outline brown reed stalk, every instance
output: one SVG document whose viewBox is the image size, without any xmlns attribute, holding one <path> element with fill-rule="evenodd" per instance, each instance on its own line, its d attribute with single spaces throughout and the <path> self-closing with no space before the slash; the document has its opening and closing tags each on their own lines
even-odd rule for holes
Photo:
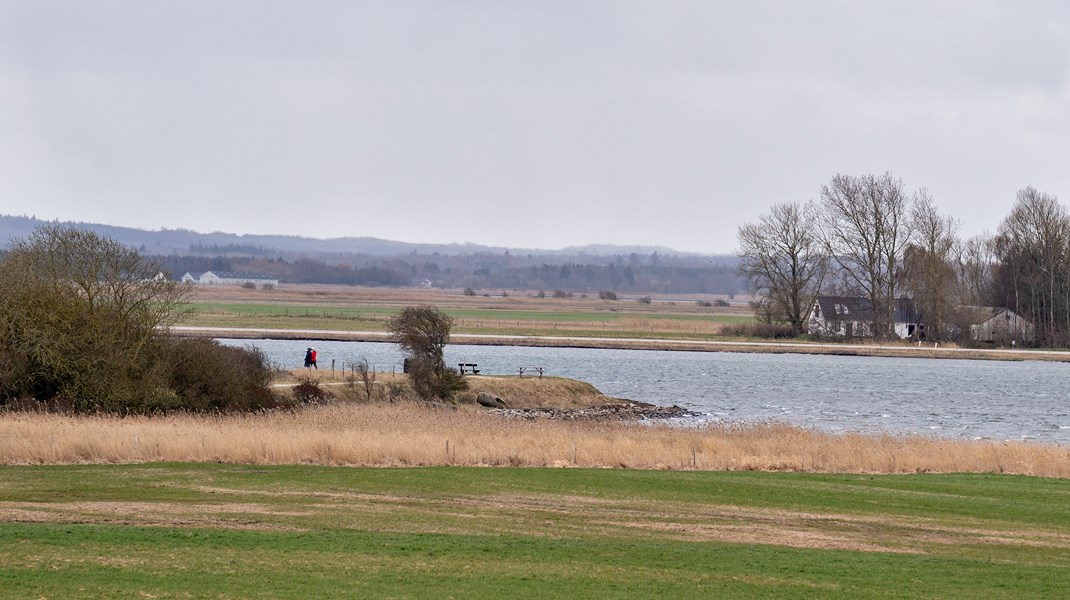
<svg viewBox="0 0 1070 600">
<path fill-rule="evenodd" d="M 466 407 L 455 409 L 415 404 L 360 404 L 340 403 L 285 412 L 222 416 L 186 415 L 151 417 L 79 416 L 33 413 L 0 413 L 0 465 L 159 462 L 163 461 L 381 466 L 438 465 L 563 467 L 568 466 L 650 469 L 745 470 L 853 473 L 903 473 L 936 472 L 1009 473 L 1070 478 L 1070 452 L 1062 446 L 1017 442 L 971 441 L 912 436 L 829 434 L 782 424 L 714 424 L 697 427 L 675 427 L 628 422 L 579 422 L 507 418 Z"/>
</svg>

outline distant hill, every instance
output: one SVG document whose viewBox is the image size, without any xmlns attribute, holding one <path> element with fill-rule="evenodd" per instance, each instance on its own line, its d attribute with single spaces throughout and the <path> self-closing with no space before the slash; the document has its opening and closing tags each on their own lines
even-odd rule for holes
<svg viewBox="0 0 1070 600">
<path fill-rule="evenodd" d="M 156 257 L 166 272 L 177 278 L 184 273 L 212 270 L 268 273 L 284 283 L 325 283 L 376 286 L 428 285 L 443 288 L 468 288 L 474 290 L 541 290 L 552 293 L 597 293 L 602 290 L 660 294 L 701 293 L 731 295 L 745 293 L 746 287 L 738 272 L 738 258 L 732 255 L 706 255 L 676 252 L 669 248 L 653 246 L 588 245 L 555 250 L 506 248 L 468 244 L 416 244 L 365 237 L 324 239 L 277 235 L 241 235 L 218 232 L 202 233 L 181 229 L 152 231 L 107 225 L 67 222 L 61 224 L 89 230 L 142 250 L 146 256 Z M 6 247 L 12 238 L 27 236 L 45 222 L 28 216 L 0 216 L 0 248 Z"/>
<path fill-rule="evenodd" d="M 243 235 L 221 232 L 201 233 L 184 229 L 147 230 L 102 224 L 67 221 L 57 223 L 94 231 L 128 245 L 144 248 L 146 252 L 154 255 L 177 254 L 211 255 L 232 254 L 271 256 L 290 254 L 358 254 L 378 256 L 413 254 L 467 255 L 484 253 L 499 254 L 507 251 L 514 255 L 563 256 L 616 256 L 634 254 L 646 255 L 656 253 L 667 256 L 680 255 L 701 256 L 694 253 L 679 253 L 668 247 L 654 246 L 631 246 L 606 244 L 575 246 L 555 250 L 547 249 L 509 248 L 468 243 L 460 244 L 431 244 L 402 242 L 369 237 L 316 238 L 281 235 Z M 38 226 L 49 222 L 32 217 L 0 215 L 0 246 L 6 246 L 11 239 L 28 235 Z"/>
<path fill-rule="evenodd" d="M 188 254 L 207 249 L 241 248 L 247 250 L 256 249 L 258 254 L 311 253 L 353 253 L 377 255 L 403 254 L 412 252 L 454 254 L 495 251 L 501 252 L 506 249 L 470 244 L 418 244 L 392 241 L 369 237 L 352 237 L 324 239 L 282 235 L 243 235 L 220 232 L 203 233 L 182 229 L 147 230 L 84 222 L 56 222 L 96 232 L 128 245 L 142 247 L 150 254 Z M 50 222 L 30 217 L 0 215 L 0 244 L 6 245 L 12 238 L 28 235 L 39 225 Z"/>
</svg>

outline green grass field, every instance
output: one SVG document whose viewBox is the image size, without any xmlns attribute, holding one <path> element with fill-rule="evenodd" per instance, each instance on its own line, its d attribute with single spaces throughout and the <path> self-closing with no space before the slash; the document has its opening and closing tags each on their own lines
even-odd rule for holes
<svg viewBox="0 0 1070 600">
<path fill-rule="evenodd" d="M 1070 481 L 1008 476 L 940 475 L 882 476 L 562 469 L 456 468 L 377 469 L 180 464 L 72 466 L 0 468 L 0 598 L 614 598 L 809 597 L 954 598 L 1064 597 L 1070 588 Z"/>
<path fill-rule="evenodd" d="M 640 338 L 655 337 L 686 339 L 707 339 L 712 336 L 710 325 L 755 322 L 752 316 L 659 313 L 655 312 L 616 312 L 604 310 L 525 310 L 444 308 L 444 312 L 455 318 L 454 333 L 524 335 L 557 335 L 565 333 L 585 337 L 619 336 Z M 377 306 L 343 306 L 229 303 L 190 303 L 188 317 L 182 320 L 182 325 L 293 329 L 371 331 L 384 331 L 387 320 L 399 311 L 397 307 Z"/>
</svg>

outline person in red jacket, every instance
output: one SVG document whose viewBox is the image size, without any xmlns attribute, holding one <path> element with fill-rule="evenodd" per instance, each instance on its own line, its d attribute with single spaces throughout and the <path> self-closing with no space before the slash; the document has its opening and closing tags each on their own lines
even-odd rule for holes
<svg viewBox="0 0 1070 600">
<path fill-rule="evenodd" d="M 311 366 L 317 369 L 318 371 L 317 358 L 317 350 L 313 347 L 311 350 Z"/>
</svg>

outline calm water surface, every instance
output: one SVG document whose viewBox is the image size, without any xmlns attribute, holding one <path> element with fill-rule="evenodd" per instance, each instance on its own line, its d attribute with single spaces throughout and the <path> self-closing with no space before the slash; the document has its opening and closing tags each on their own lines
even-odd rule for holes
<svg viewBox="0 0 1070 600">
<path fill-rule="evenodd" d="M 952 437 L 999 439 L 1022 439 L 1070 445 L 1070 364 L 1029 361 L 1022 362 L 918 359 L 805 355 L 480 346 L 448 345 L 447 364 L 476 363 L 485 374 L 516 374 L 519 367 L 543 367 L 547 374 L 587 381 L 607 395 L 665 405 L 675 404 L 703 414 L 705 419 L 736 421 L 780 421 L 836 432 L 851 431 L 925 434 Z M 401 354 L 393 344 L 357 342 L 315 342 L 321 370 L 366 358 L 379 371 L 400 370 Z M 307 343 L 285 340 L 219 340 L 230 345 L 254 344 L 264 350 L 272 361 L 286 368 L 301 367 Z"/>
</svg>

